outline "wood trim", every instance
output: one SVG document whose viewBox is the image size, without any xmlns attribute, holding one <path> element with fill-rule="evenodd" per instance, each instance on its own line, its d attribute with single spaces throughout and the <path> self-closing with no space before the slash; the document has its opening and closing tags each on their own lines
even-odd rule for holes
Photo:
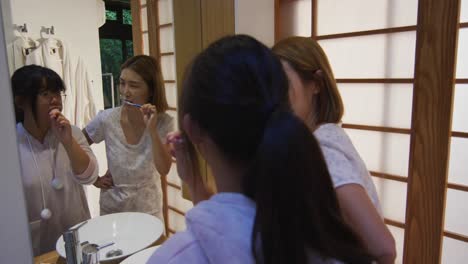
<svg viewBox="0 0 468 264">
<path fill-rule="evenodd" d="M 417 26 L 405 26 L 401 27 L 397 27 L 380 29 L 371 30 L 359 31 L 342 33 L 323 35 L 316 36 L 315 39 L 319 40 L 334 39 L 351 37 L 370 36 L 368 35 L 387 34 L 398 33 L 402 32 L 415 31 L 417 28 Z"/>
<path fill-rule="evenodd" d="M 167 206 L 168 204 L 168 195 L 167 180 L 167 176 L 163 176 L 162 178 L 161 176 L 161 184 L 163 203 L 163 212 L 164 224 L 166 233 L 169 227 L 168 224 L 169 219 L 168 218 L 168 212 L 166 204 Z"/>
<path fill-rule="evenodd" d="M 468 78 L 458 78 L 460 79 L 456 79 L 455 82 L 457 84 L 468 84 Z"/>
<path fill-rule="evenodd" d="M 407 183 L 408 181 L 407 177 L 405 177 L 397 175 L 393 175 L 380 172 L 370 171 L 369 172 L 370 174 L 375 177 L 385 179 Z"/>
<path fill-rule="evenodd" d="M 178 209 L 170 205 L 168 205 L 168 209 L 180 215 L 185 217 L 185 213 Z"/>
<path fill-rule="evenodd" d="M 176 54 L 173 52 L 164 52 L 159 54 L 161 55 L 159 56 L 168 56 Z"/>
<path fill-rule="evenodd" d="M 169 27 L 173 26 L 173 23 L 164 23 L 166 24 L 161 24 L 157 26 L 159 29 L 167 27 Z"/>
<path fill-rule="evenodd" d="M 437 0 L 419 0 L 417 26 L 415 68 L 414 74 L 415 78 L 413 95 L 412 134 L 410 146 L 410 156 L 407 199 L 405 243 L 403 259 L 404 263 L 440 263 L 442 254 L 442 236 L 444 232 L 444 218 L 449 156 L 455 72 L 460 6 L 460 0 L 443 1 Z"/>
<path fill-rule="evenodd" d="M 317 40 L 317 31 L 318 27 L 317 22 L 318 20 L 317 15 L 318 17 L 318 12 L 317 7 L 318 9 L 317 1 L 319 0 L 312 0 L 311 3 L 311 17 L 312 15 L 311 24 L 311 37 L 316 40 Z"/>
<path fill-rule="evenodd" d="M 344 123 L 346 124 L 342 124 L 342 127 L 348 129 L 363 130 L 380 132 L 391 133 L 406 134 L 410 134 L 411 130 L 410 129 L 400 128 L 387 127 L 373 126 L 364 125 L 352 124 L 348 124 Z"/>
<path fill-rule="evenodd" d="M 175 234 L 176 232 L 176 231 L 170 228 L 168 228 L 168 232 L 172 234 Z"/>
<path fill-rule="evenodd" d="M 410 78 L 341 78 L 336 80 L 337 83 L 391 83 L 389 84 L 396 83 L 402 84 L 406 83 L 410 84 L 414 82 L 414 79 Z"/>
<path fill-rule="evenodd" d="M 148 29 L 149 51 L 149 55 L 153 56 L 154 57 L 158 57 L 160 52 L 160 42 L 159 31 L 157 26 L 159 22 L 158 1 L 156 0 L 147 0 L 147 11 Z"/>
<path fill-rule="evenodd" d="M 148 34 L 149 33 L 148 30 L 145 30 L 141 31 L 141 34 Z"/>
<path fill-rule="evenodd" d="M 173 188 L 178 189 L 176 190 L 181 190 L 181 186 L 177 185 L 177 184 L 167 181 L 167 185 L 172 187 Z"/>
<path fill-rule="evenodd" d="M 177 111 L 177 109 L 178 108 L 169 106 L 168 109 L 169 110 L 173 111 Z"/>
<path fill-rule="evenodd" d="M 201 6 L 201 12 L 202 44 L 203 48 L 206 48 L 213 42 L 224 36 L 229 35 L 235 34 L 235 5 L 234 0 L 224 0 L 220 1 L 206 0 L 200 0 Z"/>
<path fill-rule="evenodd" d="M 464 22 L 459 24 L 459 28 L 467 28 L 468 26 L 468 22 Z"/>
<path fill-rule="evenodd" d="M 462 132 L 452 131 L 452 137 L 467 138 L 468 138 L 468 133 L 464 132 Z"/>
<path fill-rule="evenodd" d="M 444 236 L 457 240 L 462 241 L 468 243 L 468 237 L 464 235 L 448 231 L 444 231 Z"/>
<path fill-rule="evenodd" d="M 403 223 L 399 221 L 393 220 L 386 218 L 384 220 L 385 224 L 400 228 L 405 229 L 406 227 L 405 223 Z"/>
<path fill-rule="evenodd" d="M 281 19 L 280 12 L 280 0 L 274 0 L 274 41 L 275 43 L 279 41 L 280 39 L 280 24 Z"/>
<path fill-rule="evenodd" d="M 167 83 L 176 83 L 176 81 L 174 80 L 165 80 L 162 82 Z"/>
<path fill-rule="evenodd" d="M 143 8 L 147 8 L 147 4 L 146 3 L 141 5 L 140 6 L 141 10 Z"/>
<path fill-rule="evenodd" d="M 468 192 L 468 186 L 459 184 L 452 183 L 448 183 L 447 186 L 447 188 L 456 190 L 466 192 Z"/>
<path fill-rule="evenodd" d="M 140 0 L 132 0 L 130 1 L 132 20 L 132 34 L 134 51 L 134 55 L 139 55 L 143 53 L 143 41 L 141 31 L 141 21 L 140 4 Z"/>
</svg>

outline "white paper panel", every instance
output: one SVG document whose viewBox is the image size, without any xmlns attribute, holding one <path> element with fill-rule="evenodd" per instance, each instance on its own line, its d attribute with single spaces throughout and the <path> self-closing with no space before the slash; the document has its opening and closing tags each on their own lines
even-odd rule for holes
<svg viewBox="0 0 468 264">
<path fill-rule="evenodd" d="M 322 40 L 320 43 L 328 57 L 336 78 L 414 78 L 415 46 L 416 35 L 415 32 L 403 32 L 401 33 L 376 35 L 338 39 Z"/>
<path fill-rule="evenodd" d="M 172 163 L 170 170 L 167 176 L 167 181 L 168 181 L 177 185 L 180 186 L 182 185 L 181 180 L 179 177 L 177 172 L 177 168 L 175 163 Z"/>
<path fill-rule="evenodd" d="M 452 137 L 451 139 L 450 156 L 449 167 L 449 171 L 448 182 L 453 183 L 460 184 L 468 186 L 468 138 L 462 138 Z"/>
<path fill-rule="evenodd" d="M 441 263 L 444 264 L 466 264 L 468 260 L 468 243 L 446 237 L 444 237 L 443 240 L 442 254 L 442 258 Z"/>
<path fill-rule="evenodd" d="M 168 189 L 168 203 L 169 205 L 178 209 L 183 212 L 185 212 L 189 210 L 193 207 L 193 203 L 192 202 L 187 200 L 182 197 L 182 193 L 180 190 L 176 189 L 171 186 L 168 186 L 167 191 Z"/>
<path fill-rule="evenodd" d="M 411 128 L 412 102 L 413 84 L 350 84 L 340 83 L 338 87 L 343 99 L 345 108 L 343 120 L 344 123 L 403 128 Z"/>
<path fill-rule="evenodd" d="M 376 177 L 372 177 L 375 186 L 377 191 L 383 212 L 385 218 L 405 223 L 406 206 L 407 184 L 402 182 L 384 179 Z"/>
<path fill-rule="evenodd" d="M 173 16 L 172 1 L 174 0 L 158 0 L 159 20 L 159 24 L 173 23 Z"/>
<path fill-rule="evenodd" d="M 165 112 L 170 115 L 170 116 L 174 118 L 175 128 L 177 131 L 178 127 L 178 117 L 177 112 L 172 110 L 169 110 Z"/>
<path fill-rule="evenodd" d="M 295 1 L 280 1 L 280 13 L 281 19 L 279 20 L 280 24 L 280 37 L 297 36 L 304 36 L 308 37 L 311 36 L 311 26 L 312 22 L 311 9 L 311 0 L 299 0 Z"/>
<path fill-rule="evenodd" d="M 468 84 L 456 84 L 455 87 L 454 101 L 452 125 L 452 130 L 460 132 L 468 132 Z"/>
<path fill-rule="evenodd" d="M 140 4 L 142 5 L 146 4 L 146 0 L 140 0 Z"/>
<path fill-rule="evenodd" d="M 445 230 L 463 235 L 468 237 L 468 221 L 467 223 L 468 215 L 468 192 L 460 191 L 459 190 L 447 189 L 446 207 L 445 214 Z"/>
<path fill-rule="evenodd" d="M 170 107 L 177 107 L 177 89 L 175 84 L 173 83 L 165 83 L 165 88 L 166 98 L 168 103 Z"/>
<path fill-rule="evenodd" d="M 182 231 L 186 229 L 185 219 L 186 218 L 171 210 L 168 210 L 168 212 L 169 228 L 170 228 L 175 231 Z"/>
<path fill-rule="evenodd" d="M 160 29 L 160 48 L 162 53 L 167 52 L 174 52 L 175 48 L 174 47 L 174 33 L 172 25 L 171 27 L 164 27 Z"/>
<path fill-rule="evenodd" d="M 143 35 L 142 33 L 143 39 L 143 54 L 148 55 L 149 55 L 149 38 L 148 33 L 144 33 Z"/>
<path fill-rule="evenodd" d="M 397 256 L 395 262 L 395 264 L 399 264 L 403 263 L 403 259 L 404 241 L 404 236 L 405 230 L 400 228 L 388 225 L 387 225 L 395 240 L 396 244 Z"/>
<path fill-rule="evenodd" d="M 369 170 L 407 177 L 408 170 L 410 137 L 411 136 L 404 134 L 388 133 L 350 129 L 346 129 L 346 130 L 358 152 L 361 156 Z"/>
<path fill-rule="evenodd" d="M 141 30 L 143 31 L 147 31 L 148 29 L 148 25 L 147 12 L 147 8 L 145 7 L 143 8 L 141 8 Z"/>
<path fill-rule="evenodd" d="M 460 22 L 468 22 L 468 0 L 461 0 L 461 9 L 460 18 Z"/>
<path fill-rule="evenodd" d="M 317 1 L 318 5 L 317 30 L 319 35 L 339 33 L 367 30 L 403 26 L 416 25 L 417 21 L 417 14 L 418 0 L 356 0 L 352 1 L 334 0 L 326 0 L 324 1 Z"/>
<path fill-rule="evenodd" d="M 161 60 L 161 65 L 163 77 L 164 80 L 174 80 L 176 79 L 175 66 L 175 56 L 173 55 L 169 55 L 171 56 L 162 56 L 160 60 Z"/>
<path fill-rule="evenodd" d="M 457 56 L 457 60 L 456 69 L 457 67 L 456 76 L 458 78 L 468 78 L 468 28 L 461 28 L 459 31 L 458 49 Z"/>
</svg>

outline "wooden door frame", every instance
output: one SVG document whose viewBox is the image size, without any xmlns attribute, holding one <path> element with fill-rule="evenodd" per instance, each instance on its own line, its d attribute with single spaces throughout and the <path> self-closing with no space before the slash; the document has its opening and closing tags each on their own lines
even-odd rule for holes
<svg viewBox="0 0 468 264">
<path fill-rule="evenodd" d="M 456 60 L 460 7 L 460 0 L 419 0 L 418 11 L 416 46 L 415 76 L 413 94 L 413 105 L 407 197 L 406 223 L 404 253 L 404 263 L 440 263 L 442 254 L 442 246 L 444 230 L 445 208 L 450 147 L 452 124 L 452 114 L 456 68 Z"/>
</svg>

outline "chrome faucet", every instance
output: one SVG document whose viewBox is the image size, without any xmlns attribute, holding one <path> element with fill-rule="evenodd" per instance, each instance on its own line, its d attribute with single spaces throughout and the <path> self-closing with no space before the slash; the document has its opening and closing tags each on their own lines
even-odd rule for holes
<svg viewBox="0 0 468 264">
<path fill-rule="evenodd" d="M 88 222 L 86 221 L 85 221 L 80 224 L 64 232 L 63 236 L 65 243 L 66 263 L 69 264 L 82 264 L 82 250 L 80 242 L 79 237 L 78 229 Z"/>
</svg>

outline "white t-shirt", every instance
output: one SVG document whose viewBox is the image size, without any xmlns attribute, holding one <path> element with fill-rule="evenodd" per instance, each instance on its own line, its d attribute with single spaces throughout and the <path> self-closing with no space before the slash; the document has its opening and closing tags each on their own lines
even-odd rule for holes
<svg viewBox="0 0 468 264">
<path fill-rule="evenodd" d="M 320 126 L 314 131 L 314 135 L 318 141 L 320 145 L 330 173 L 333 183 L 335 189 L 346 184 L 357 184 L 363 187 L 366 191 L 370 199 L 379 213 L 382 215 L 382 211 L 376 190 L 368 170 L 357 151 L 354 147 L 350 139 L 344 130 L 340 125 L 333 123 L 328 123 Z"/>
<path fill-rule="evenodd" d="M 64 231 L 78 223 L 91 218 L 82 184 L 92 184 L 98 176 L 98 168 L 96 159 L 80 129 L 72 125 L 72 135 L 83 150 L 87 153 L 94 165 L 94 169 L 89 178 L 83 179 L 73 173 L 69 158 L 64 147 L 49 129 L 42 143 L 29 134 L 22 124 L 18 123 L 16 127 L 17 137 L 22 173 L 22 179 L 26 201 L 34 254 L 36 256 L 54 250 L 57 239 L 61 236 Z M 40 213 L 45 206 L 53 213 L 51 219 L 41 220 Z M 54 189 L 51 184 L 54 173 L 56 178 L 63 184 L 63 188 L 59 190 Z M 45 205 L 43 203 L 42 188 L 44 192 Z"/>
<path fill-rule="evenodd" d="M 106 143 L 106 153 L 109 170 L 112 176 L 115 187 L 107 190 L 101 189 L 100 202 L 101 215 L 106 214 L 120 212 L 141 212 L 151 214 L 163 220 L 162 213 L 162 193 L 160 176 L 154 164 L 153 158 L 151 137 L 148 131 L 144 132 L 139 143 L 134 145 L 128 144 L 120 124 L 121 111 L 122 107 L 117 107 L 99 112 L 95 118 L 85 127 L 86 131 L 95 144 L 104 140 Z M 167 134 L 174 129 L 174 122 L 172 117 L 165 113 L 160 113 L 158 116 L 157 128 L 160 138 L 164 141 Z"/>
</svg>

